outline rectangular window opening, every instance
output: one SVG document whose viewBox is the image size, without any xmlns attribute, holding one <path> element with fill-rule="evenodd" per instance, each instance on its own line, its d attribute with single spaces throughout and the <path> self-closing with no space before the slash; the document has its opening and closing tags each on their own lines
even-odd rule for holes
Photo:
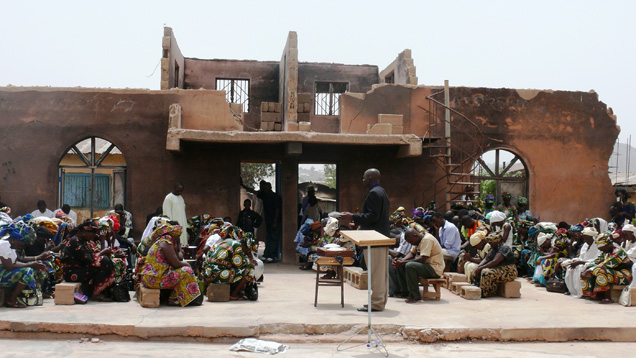
<svg viewBox="0 0 636 358">
<path fill-rule="evenodd" d="M 228 79 L 216 78 L 216 90 L 222 91 L 226 91 L 226 99 L 228 103 L 235 103 L 243 105 L 243 112 L 249 112 L 249 79 Z"/>
<path fill-rule="evenodd" d="M 316 82 L 315 85 L 314 112 L 315 115 L 332 115 L 336 116 L 339 115 L 339 102 L 340 94 L 345 93 L 348 89 L 348 82 Z"/>
</svg>

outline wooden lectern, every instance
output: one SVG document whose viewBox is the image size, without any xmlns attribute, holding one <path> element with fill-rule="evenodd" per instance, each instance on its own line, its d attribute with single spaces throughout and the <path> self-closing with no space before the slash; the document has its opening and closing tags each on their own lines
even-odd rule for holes
<svg viewBox="0 0 636 358">
<path fill-rule="evenodd" d="M 370 250 L 374 247 L 380 247 L 395 246 L 395 239 L 387 237 L 374 230 L 358 230 L 356 231 L 340 231 L 341 235 L 350 240 L 359 246 L 365 247 Z M 369 252 L 367 265 L 368 279 L 368 302 L 367 306 L 368 310 L 368 323 L 367 328 L 368 339 L 366 344 L 368 348 L 376 348 L 386 356 L 388 357 L 388 352 L 382 339 L 378 333 L 372 328 L 371 319 L 371 312 L 372 308 L 371 299 L 372 291 L 371 256 L 372 256 L 370 251 Z M 339 351 L 355 347 L 355 346 L 344 348 L 340 348 L 344 345 L 352 338 L 366 328 L 364 328 L 358 331 L 351 337 L 346 340 L 337 347 Z M 377 339 L 378 340 L 372 340 L 372 333 Z M 384 271 L 388 271 L 388 267 L 384 267 Z"/>
</svg>

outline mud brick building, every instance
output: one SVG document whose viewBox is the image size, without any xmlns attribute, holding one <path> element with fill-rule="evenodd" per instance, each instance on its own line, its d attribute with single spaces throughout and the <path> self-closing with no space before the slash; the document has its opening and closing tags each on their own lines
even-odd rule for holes
<svg viewBox="0 0 636 358">
<path fill-rule="evenodd" d="M 411 207 L 435 200 L 441 208 L 451 203 L 484 175 L 473 171 L 476 160 L 487 151 L 505 149 L 515 154 L 515 164 L 522 164 L 525 173 L 521 178 L 504 175 L 514 163 L 488 174 L 529 197 L 532 211 L 547 220 L 577 220 L 594 216 L 606 216 L 614 195 L 608 174 L 608 160 L 619 132 L 615 117 L 596 93 L 432 86 L 420 85 L 410 50 L 403 51 L 386 67 L 299 62 L 297 34 L 290 31 L 279 61 L 210 60 L 184 57 L 171 28 L 165 28 L 162 41 L 161 90 L 0 87 L 0 196 L 17 214 L 32 212 L 38 199 L 45 199 L 51 208 L 67 202 L 98 214 L 121 200 L 133 214 L 136 233 L 142 232 L 146 214 L 153 212 L 176 181 L 184 183 L 188 215 L 207 213 L 217 216 L 236 215 L 240 209 L 239 171 L 241 162 L 268 162 L 277 163 L 277 192 L 283 197 L 283 261 L 294 261 L 293 238 L 297 229 L 298 163 L 337 163 L 337 199 L 339 209 L 351 211 L 360 206 L 367 190 L 361 182 L 363 172 L 370 167 L 379 168 L 392 205 Z"/>
</svg>

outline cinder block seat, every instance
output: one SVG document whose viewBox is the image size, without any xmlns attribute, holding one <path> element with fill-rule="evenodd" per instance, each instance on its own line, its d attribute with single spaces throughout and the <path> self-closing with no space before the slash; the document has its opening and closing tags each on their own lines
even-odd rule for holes
<svg viewBox="0 0 636 358">
<path fill-rule="evenodd" d="M 71 305 L 75 304 L 74 295 L 77 292 L 81 292 L 81 283 L 66 282 L 62 282 L 55 285 L 55 297 L 54 301 L 56 305 Z"/>
<path fill-rule="evenodd" d="M 521 282 L 517 280 L 513 281 L 507 282 L 500 284 L 498 291 L 499 296 L 506 298 L 520 298 L 521 296 L 520 290 L 521 288 Z"/>
</svg>

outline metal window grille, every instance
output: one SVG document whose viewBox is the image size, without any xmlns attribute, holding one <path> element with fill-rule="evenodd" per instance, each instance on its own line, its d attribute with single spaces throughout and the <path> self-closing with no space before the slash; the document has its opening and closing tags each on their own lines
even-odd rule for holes
<svg viewBox="0 0 636 358">
<path fill-rule="evenodd" d="M 348 87 L 348 83 L 338 82 L 316 82 L 314 106 L 315 110 L 315 115 L 339 115 L 339 99 L 341 94 L 347 91 Z"/>
<path fill-rule="evenodd" d="M 249 80 L 241 79 L 216 79 L 216 90 L 222 90 L 226 92 L 226 100 L 230 103 L 237 103 L 243 105 L 243 112 L 249 112 Z"/>
</svg>

